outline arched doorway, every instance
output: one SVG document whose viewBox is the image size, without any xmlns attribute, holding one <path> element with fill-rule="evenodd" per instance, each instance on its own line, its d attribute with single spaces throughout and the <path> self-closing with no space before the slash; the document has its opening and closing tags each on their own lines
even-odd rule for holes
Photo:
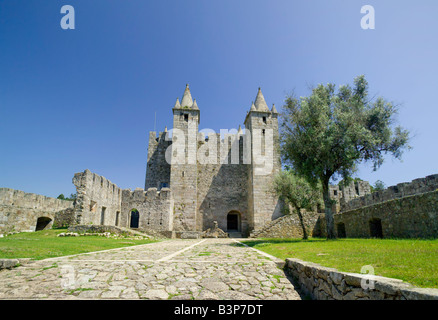
<svg viewBox="0 0 438 320">
<path fill-rule="evenodd" d="M 132 209 L 131 212 L 130 217 L 131 215 L 130 222 L 130 228 L 138 228 L 139 226 L 139 211 L 136 209 Z"/>
<path fill-rule="evenodd" d="M 240 213 L 237 211 L 232 211 L 228 213 L 227 218 L 227 232 L 240 232 L 241 230 L 240 223 L 241 225 Z"/>
<path fill-rule="evenodd" d="M 51 223 L 52 219 L 47 217 L 40 217 L 37 219 L 37 223 L 36 226 L 35 231 L 40 231 L 45 229 L 48 228 L 50 223 Z"/>
</svg>

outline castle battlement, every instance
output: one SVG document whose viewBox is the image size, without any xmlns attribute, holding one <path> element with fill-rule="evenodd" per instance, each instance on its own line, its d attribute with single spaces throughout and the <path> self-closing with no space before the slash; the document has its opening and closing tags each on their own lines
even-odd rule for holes
<svg viewBox="0 0 438 320">
<path fill-rule="evenodd" d="M 375 192 L 359 197 L 353 199 L 345 203 L 341 204 L 341 211 L 343 212 L 352 210 L 363 207 L 385 202 L 387 201 L 420 194 L 435 191 L 438 189 L 438 174 L 430 175 L 424 178 L 419 178 L 410 182 L 400 183 L 394 186 L 391 186 L 384 190 Z"/>
</svg>

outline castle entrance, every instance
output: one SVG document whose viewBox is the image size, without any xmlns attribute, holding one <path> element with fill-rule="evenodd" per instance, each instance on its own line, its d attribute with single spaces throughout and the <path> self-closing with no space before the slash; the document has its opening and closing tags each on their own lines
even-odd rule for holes
<svg viewBox="0 0 438 320">
<path fill-rule="evenodd" d="M 240 232 L 240 213 L 236 211 L 231 211 L 227 216 L 227 231 L 230 232 Z"/>
<path fill-rule="evenodd" d="M 132 209 L 131 211 L 130 228 L 138 228 L 139 226 L 139 211 L 136 209 Z"/>
</svg>

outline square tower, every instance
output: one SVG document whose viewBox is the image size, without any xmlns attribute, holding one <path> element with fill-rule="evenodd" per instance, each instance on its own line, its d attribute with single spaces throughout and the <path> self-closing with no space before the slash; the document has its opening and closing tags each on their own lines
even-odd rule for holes
<svg viewBox="0 0 438 320">
<path fill-rule="evenodd" d="M 202 231 L 202 222 L 197 211 L 197 180 L 198 176 L 197 167 L 197 142 L 198 128 L 200 120 L 200 111 L 195 100 L 192 99 L 188 84 L 185 89 L 183 97 L 180 103 L 178 98 L 173 109 L 173 118 L 172 141 L 170 152 L 171 163 L 170 176 L 170 187 L 174 195 L 174 226 L 176 231 Z"/>
<path fill-rule="evenodd" d="M 281 216 L 282 214 L 282 203 L 272 189 L 274 179 L 276 174 L 280 172 L 281 166 L 279 147 L 278 114 L 274 104 L 270 111 L 259 87 L 255 101 L 245 119 L 245 128 L 251 135 L 250 150 L 250 158 L 251 158 L 248 182 L 249 201 L 248 206 L 249 210 L 252 214 L 249 221 L 250 229 L 257 230 L 261 228 L 267 223 Z"/>
</svg>

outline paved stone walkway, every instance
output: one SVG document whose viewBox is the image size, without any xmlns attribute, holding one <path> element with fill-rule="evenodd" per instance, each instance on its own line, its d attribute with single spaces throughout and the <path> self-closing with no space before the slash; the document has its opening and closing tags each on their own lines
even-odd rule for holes
<svg viewBox="0 0 438 320">
<path fill-rule="evenodd" d="M 285 299 L 298 300 L 300 297 L 289 280 L 277 265 L 273 258 L 231 239 L 198 239 L 194 240 L 170 240 L 138 246 L 43 260 L 12 269 L 0 271 L 0 299 L 182 299 L 186 300 L 193 299 L 199 300 L 208 299 L 242 299 L 246 300 L 259 299 Z"/>
</svg>

